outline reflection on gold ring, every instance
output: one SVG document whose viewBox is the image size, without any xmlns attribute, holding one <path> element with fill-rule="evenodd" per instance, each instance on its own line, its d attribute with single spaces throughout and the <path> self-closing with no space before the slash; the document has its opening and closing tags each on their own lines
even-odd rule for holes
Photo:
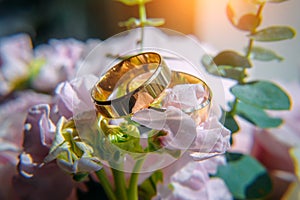
<svg viewBox="0 0 300 200">
<path fill-rule="evenodd" d="M 169 85 L 171 78 L 171 72 L 159 54 L 152 52 L 146 52 L 128 58 L 120 62 L 105 73 L 96 84 L 92 90 L 92 97 L 98 112 L 105 117 L 112 118 L 117 118 L 131 114 L 141 109 L 149 106 Z M 145 81 L 139 82 L 136 78 L 143 75 Z"/>
<path fill-rule="evenodd" d="M 190 115 L 195 121 L 198 124 L 205 121 L 209 115 L 212 99 L 212 94 L 211 90 L 205 82 L 199 78 L 190 74 L 183 72 L 176 71 L 172 71 L 171 77 L 171 81 L 168 88 L 172 88 L 176 86 L 176 85 L 193 84 L 200 84 L 203 88 L 204 92 L 201 103 L 198 104 L 187 109 L 182 109 L 183 112 Z M 161 104 L 163 101 L 164 95 L 162 94 L 160 98 L 156 99 L 152 105 L 151 106 L 152 109 L 159 110 L 163 112 L 166 108 L 163 108 Z M 161 105 L 156 105 L 159 104 Z"/>
</svg>

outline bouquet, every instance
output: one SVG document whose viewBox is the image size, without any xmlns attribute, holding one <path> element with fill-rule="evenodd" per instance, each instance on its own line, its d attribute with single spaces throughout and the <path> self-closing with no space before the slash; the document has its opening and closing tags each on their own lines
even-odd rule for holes
<svg viewBox="0 0 300 200">
<path fill-rule="evenodd" d="M 236 28 L 249 32 L 249 41 L 245 55 L 229 50 L 218 53 L 208 50 L 194 36 L 187 36 L 171 30 L 153 27 L 164 23 L 164 19 L 147 19 L 145 5 L 148 1 L 119 0 L 127 5 L 138 5 L 140 18 L 119 23 L 129 29 L 104 41 L 90 40 L 83 42 L 72 39 L 60 40 L 51 39 L 49 43 L 32 48 L 30 37 L 24 33 L 2 39 L 0 44 L 1 68 L 0 78 L 1 108 L 0 173 L 3 181 L 0 195 L 0 199 L 90 199 L 94 198 L 113 199 L 261 199 L 268 197 L 277 197 L 272 187 L 276 188 L 282 177 L 291 184 L 286 184 L 285 198 L 293 198 L 298 192 L 299 180 L 294 169 L 299 161 L 298 142 L 282 146 L 284 151 L 278 152 L 268 148 L 269 142 L 277 142 L 273 129 L 281 124 L 282 120 L 268 110 L 289 110 L 291 105 L 290 97 L 281 87 L 270 81 L 247 81 L 247 69 L 253 67 L 250 58 L 267 61 L 283 59 L 273 51 L 253 45 L 255 41 L 273 41 L 293 38 L 295 33 L 292 28 L 285 26 L 274 26 L 257 30 L 262 18 L 261 13 L 267 1 L 229 1 L 227 9 L 228 18 Z M 245 137 L 252 137 L 245 143 L 254 142 L 243 149 L 239 145 L 246 131 L 252 132 Z M 272 160 L 286 158 L 287 166 L 272 166 Z M 296 141 L 300 137 L 286 130 L 288 136 Z M 224 90 L 230 90 L 233 96 L 230 101 Z M 241 14 L 237 4 L 242 4 L 245 8 Z M 224 84 L 224 78 L 228 78 L 233 81 Z M 280 152 L 284 153 L 285 158 L 280 157 Z M 284 127 L 294 126 L 287 123 Z"/>
</svg>

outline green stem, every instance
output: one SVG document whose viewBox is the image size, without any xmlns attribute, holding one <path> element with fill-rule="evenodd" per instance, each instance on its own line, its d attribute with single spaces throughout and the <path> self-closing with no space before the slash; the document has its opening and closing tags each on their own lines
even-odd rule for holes
<svg viewBox="0 0 300 200">
<path fill-rule="evenodd" d="M 267 2 L 262 2 L 264 3 L 260 4 L 258 11 L 256 15 L 257 17 L 261 17 L 260 16 L 262 13 L 264 7 L 266 3 Z"/>
<path fill-rule="evenodd" d="M 229 113 L 231 116 L 234 116 L 236 112 L 238 101 L 238 100 L 239 99 L 235 98 L 232 108 Z"/>
<path fill-rule="evenodd" d="M 142 166 L 143 166 L 144 158 L 140 158 L 142 159 L 137 160 L 133 169 L 133 174 L 132 172 L 130 180 L 129 184 L 128 197 L 129 200 L 138 200 L 138 182 L 139 172 Z"/>
<path fill-rule="evenodd" d="M 250 39 L 247 47 L 247 51 L 245 57 L 248 58 L 249 58 L 253 47 L 254 40 L 252 39 Z"/>
<path fill-rule="evenodd" d="M 141 50 L 143 49 L 144 33 L 144 28 L 147 18 L 146 12 L 146 8 L 144 3 L 140 3 L 139 6 L 139 14 L 141 26 L 141 41 L 140 39 Z"/>
<path fill-rule="evenodd" d="M 119 198 L 117 199 L 127 200 L 126 186 L 124 172 L 120 171 L 116 169 L 113 168 L 111 169 L 113 174 L 114 180 L 116 191 L 116 196 Z"/>
<path fill-rule="evenodd" d="M 249 39 L 249 40 L 246 53 L 245 56 L 247 58 L 249 58 L 250 57 L 254 42 L 254 40 L 253 39 Z M 235 115 L 236 110 L 238 102 L 238 100 L 239 99 L 235 98 L 232 108 L 229 113 L 233 116 Z M 262 13 L 263 9 L 265 5 L 265 3 L 262 3 L 259 7 L 256 15 L 259 18 Z M 245 76 L 242 76 L 239 80 L 238 79 L 239 84 L 244 84 L 245 82 Z M 252 34 L 256 32 L 256 28 L 252 30 L 251 33 Z M 244 75 L 247 73 L 246 69 L 244 69 L 243 72 Z"/>
<path fill-rule="evenodd" d="M 141 24 L 143 27 L 145 23 L 147 18 L 146 12 L 146 8 L 144 3 L 140 3 L 139 6 L 139 15 Z"/>
<path fill-rule="evenodd" d="M 248 58 L 249 58 L 250 54 L 251 54 L 251 49 L 252 51 L 254 41 L 253 39 L 249 39 L 249 41 L 246 54 L 245 57 Z M 264 3 L 260 4 L 260 5 L 256 14 L 256 17 L 260 17 L 262 13 L 263 9 L 265 5 L 265 3 Z M 252 34 L 256 32 L 256 28 L 252 30 L 251 33 Z"/>
<path fill-rule="evenodd" d="M 95 172 L 107 196 L 110 200 L 117 200 L 117 199 L 114 193 L 110 183 L 108 180 L 107 176 L 104 169 L 102 167 L 102 169 Z"/>
</svg>

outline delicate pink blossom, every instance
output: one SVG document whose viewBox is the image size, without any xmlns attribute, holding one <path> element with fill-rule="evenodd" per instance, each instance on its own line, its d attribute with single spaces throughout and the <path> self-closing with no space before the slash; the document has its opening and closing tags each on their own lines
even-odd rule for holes
<svg viewBox="0 0 300 200">
<path fill-rule="evenodd" d="M 153 199 L 180 200 L 195 200 L 199 199 L 216 200 L 221 200 L 232 199 L 231 193 L 229 191 L 222 179 L 216 178 L 210 178 L 209 175 L 216 173 L 217 167 L 226 163 L 224 157 L 217 156 L 203 161 L 196 162 L 185 156 L 184 156 L 177 161 L 163 170 L 164 174 L 164 180 L 163 184 L 158 184 L 158 195 Z M 216 193 L 216 187 L 218 191 Z"/>
<path fill-rule="evenodd" d="M 139 111 L 133 115 L 132 120 L 133 120 L 147 127 L 158 130 L 164 130 L 168 132 L 167 136 L 161 138 L 163 145 L 169 148 L 188 149 L 191 151 L 191 155 L 194 159 L 199 160 L 205 159 L 209 157 L 224 153 L 230 146 L 229 142 L 230 136 L 230 131 L 223 126 L 218 120 L 218 117 L 213 111 L 207 121 L 203 122 L 198 125 L 193 119 L 193 118 L 181 110 L 183 108 L 188 109 L 197 107 L 199 100 L 206 96 L 204 92 L 199 91 L 199 87 L 193 87 L 190 85 L 181 85 L 180 88 L 170 91 L 165 105 L 167 110 L 164 112 L 158 111 L 151 109 L 146 109 Z M 188 91 L 192 99 L 189 104 L 184 103 L 188 100 L 184 97 L 185 91 Z"/>
<path fill-rule="evenodd" d="M 21 198 L 39 199 L 43 196 L 44 199 L 52 199 L 54 196 L 59 199 L 63 199 L 69 196 L 72 189 L 72 181 L 70 176 L 59 169 L 57 165 L 53 163 L 41 167 L 45 156 L 47 155 L 54 136 L 55 126 L 49 118 L 50 116 L 50 107 L 46 104 L 40 104 L 40 105 L 32 107 L 29 112 L 25 124 L 24 138 L 23 147 L 23 151 L 20 155 L 20 161 L 18 166 L 20 174 L 15 176 L 13 180 L 13 184 L 16 191 L 18 191 L 17 195 Z M 51 197 L 44 194 L 52 194 Z M 56 184 L 60 184 L 59 188 Z"/>
<path fill-rule="evenodd" d="M 0 143 L 1 149 L 0 160 L 1 160 L 0 164 L 3 164 L 4 161 L 8 162 L 12 164 L 16 164 L 18 159 L 16 155 L 20 152 L 23 139 L 23 134 L 22 136 L 25 121 L 28 109 L 32 106 L 39 103 L 52 103 L 52 97 L 47 95 L 39 94 L 35 93 L 31 91 L 21 92 L 17 93 L 15 99 L 12 100 L 5 103 L 0 106 Z"/>
<path fill-rule="evenodd" d="M 45 61 L 45 63 L 40 70 L 38 75 L 33 82 L 33 86 L 39 90 L 46 91 L 50 91 L 54 89 L 57 85 L 59 83 L 66 80 L 71 80 L 75 75 L 79 62 L 82 58 L 82 55 L 84 51 L 84 43 L 74 39 L 70 39 L 60 40 L 53 39 L 49 41 L 49 44 L 40 45 L 35 48 L 35 59 L 41 59 Z"/>
<path fill-rule="evenodd" d="M 17 81 L 28 77 L 29 73 L 28 67 L 33 57 L 32 45 L 31 40 L 29 36 L 25 34 L 20 34 L 4 38 L 1 38 L 0 43 L 0 96 L 4 95 L 10 92 L 13 88 L 13 84 Z"/>
</svg>

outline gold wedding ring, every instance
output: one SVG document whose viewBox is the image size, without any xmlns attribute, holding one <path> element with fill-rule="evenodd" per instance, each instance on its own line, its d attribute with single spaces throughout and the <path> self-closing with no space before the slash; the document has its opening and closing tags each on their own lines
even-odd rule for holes
<svg viewBox="0 0 300 200">
<path fill-rule="evenodd" d="M 194 106 L 194 107 L 187 110 L 182 110 L 187 113 L 204 108 L 205 107 L 211 103 L 212 95 L 212 93 L 210 89 L 206 83 L 204 81 L 197 77 L 187 73 L 183 72 L 176 71 L 172 71 L 171 81 L 169 87 L 170 88 L 174 87 L 175 85 L 184 84 L 199 84 L 203 86 L 204 92 L 203 101 L 201 102 L 202 103 Z"/>
<path fill-rule="evenodd" d="M 183 112 L 190 115 L 195 121 L 198 125 L 200 122 L 204 122 L 208 118 L 211 105 L 212 98 L 212 94 L 211 90 L 205 82 L 199 78 L 190 74 L 184 72 L 176 71 L 172 71 L 171 77 L 171 81 L 168 88 L 172 88 L 176 86 L 176 85 L 195 84 L 200 84 L 203 88 L 202 100 L 199 104 L 189 107 L 191 108 L 186 109 L 182 109 Z M 161 111 L 165 111 L 165 109 L 161 104 L 163 103 L 165 96 L 163 93 L 150 107 L 153 109 Z M 158 103 L 159 105 L 156 104 Z"/>
<path fill-rule="evenodd" d="M 128 58 L 122 61 L 107 71 L 95 85 L 92 91 L 92 97 L 97 111 L 103 116 L 109 118 L 117 118 L 129 115 L 141 109 L 146 108 L 169 86 L 171 79 L 171 72 L 159 54 L 152 52 L 146 52 Z"/>
</svg>

